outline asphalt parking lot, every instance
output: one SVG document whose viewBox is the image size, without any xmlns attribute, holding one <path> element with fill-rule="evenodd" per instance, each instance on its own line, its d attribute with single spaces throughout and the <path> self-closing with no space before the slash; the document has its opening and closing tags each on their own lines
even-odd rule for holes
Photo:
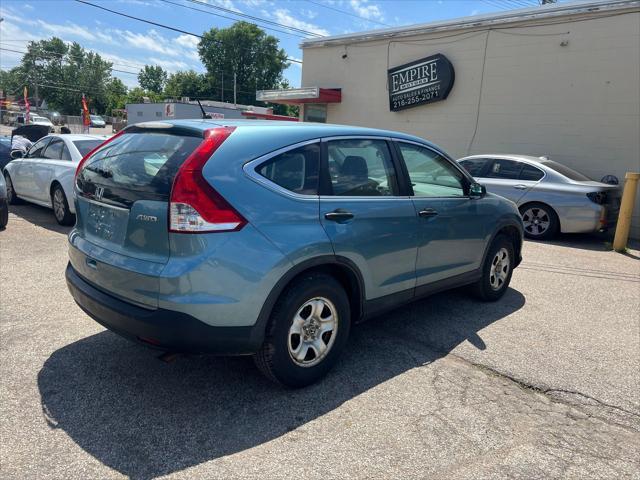
<svg viewBox="0 0 640 480">
<path fill-rule="evenodd" d="M 526 242 L 523 265 L 515 271 L 510 289 L 499 304 L 480 304 L 459 291 L 442 293 L 355 328 L 347 352 L 337 367 L 323 382 L 300 391 L 285 390 L 268 382 L 256 371 L 250 358 L 182 357 L 171 363 L 161 362 L 153 351 L 129 343 L 92 322 L 73 302 L 65 287 L 66 229 L 58 226 L 49 210 L 27 205 L 12 208 L 8 228 L 0 234 L 0 477 L 13 479 L 180 478 L 640 478 L 640 251 L 632 249 L 624 255 L 611 252 L 599 236 L 565 236 L 549 244 Z"/>
</svg>

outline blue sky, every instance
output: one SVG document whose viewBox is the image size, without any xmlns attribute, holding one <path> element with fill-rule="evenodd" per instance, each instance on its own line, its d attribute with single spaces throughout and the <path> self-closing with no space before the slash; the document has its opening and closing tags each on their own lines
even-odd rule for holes
<svg viewBox="0 0 640 480">
<path fill-rule="evenodd" d="M 69 0 L 2 0 L 0 10 L 3 20 L 0 27 L 0 68 L 7 69 L 19 63 L 21 55 L 7 50 L 24 51 L 28 41 L 57 36 L 66 41 L 76 41 L 86 48 L 96 51 L 115 64 L 113 68 L 122 72 L 112 72 L 129 86 L 135 86 L 137 81 L 135 73 L 145 64 L 159 65 L 169 71 L 192 69 L 200 72 L 204 71 L 197 54 L 197 38 L 139 22 Z M 252 0 L 196 0 L 321 35 L 334 35 L 394 26 L 399 26 L 508 10 L 537 5 L 538 0 Z M 187 0 L 169 0 L 175 3 L 199 9 L 209 13 L 203 13 L 159 0 L 89 0 L 111 9 L 199 34 L 213 27 L 228 27 L 235 21 L 212 15 L 236 16 L 199 4 L 191 3 Z M 281 46 L 291 58 L 302 59 L 299 33 L 290 34 L 266 30 L 279 39 Z M 299 86 L 301 70 L 300 64 L 293 63 L 284 74 L 293 86 Z"/>
</svg>

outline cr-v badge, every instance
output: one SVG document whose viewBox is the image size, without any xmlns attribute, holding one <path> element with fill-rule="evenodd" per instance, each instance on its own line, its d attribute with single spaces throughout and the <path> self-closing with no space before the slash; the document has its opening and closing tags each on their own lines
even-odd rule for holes
<svg viewBox="0 0 640 480">
<path fill-rule="evenodd" d="M 157 222 L 158 219 L 157 216 L 148 215 L 144 214 L 140 214 L 135 218 L 138 220 L 150 222 Z"/>
</svg>

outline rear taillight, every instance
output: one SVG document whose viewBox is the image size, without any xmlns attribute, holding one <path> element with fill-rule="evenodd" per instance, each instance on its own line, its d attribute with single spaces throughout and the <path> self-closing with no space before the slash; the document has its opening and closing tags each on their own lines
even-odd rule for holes
<svg viewBox="0 0 640 480">
<path fill-rule="evenodd" d="M 205 133 L 203 142 L 191 154 L 181 166 L 174 180 L 171 192 L 169 212 L 169 231 L 180 233 L 195 233 L 233 231 L 240 230 L 247 222 L 204 178 L 202 174 L 203 167 L 216 150 L 229 136 L 234 131 L 235 127 L 221 127 L 208 130 Z"/>
<path fill-rule="evenodd" d="M 598 192 L 590 192 L 586 194 L 589 199 L 593 202 L 600 205 L 603 205 L 607 203 L 607 193 L 602 191 Z"/>
<path fill-rule="evenodd" d="M 91 157 L 95 152 L 125 133 L 125 130 L 121 130 L 116 134 L 97 146 L 86 154 L 80 161 L 76 169 L 74 180 L 74 184 L 81 169 L 83 165 L 89 157 Z"/>
</svg>

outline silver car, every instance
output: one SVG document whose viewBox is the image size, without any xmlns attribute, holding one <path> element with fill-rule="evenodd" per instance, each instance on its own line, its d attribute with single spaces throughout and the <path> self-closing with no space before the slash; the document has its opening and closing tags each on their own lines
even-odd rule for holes
<svg viewBox="0 0 640 480">
<path fill-rule="evenodd" d="M 526 236 L 535 239 L 550 239 L 558 232 L 569 233 L 603 231 L 614 225 L 618 214 L 620 202 L 620 191 L 618 186 L 594 181 L 582 174 L 566 166 L 542 157 L 536 157 L 521 155 L 478 155 L 462 158 L 458 161 L 477 181 L 486 187 L 487 191 L 500 195 L 516 203 L 522 215 Z"/>
</svg>

